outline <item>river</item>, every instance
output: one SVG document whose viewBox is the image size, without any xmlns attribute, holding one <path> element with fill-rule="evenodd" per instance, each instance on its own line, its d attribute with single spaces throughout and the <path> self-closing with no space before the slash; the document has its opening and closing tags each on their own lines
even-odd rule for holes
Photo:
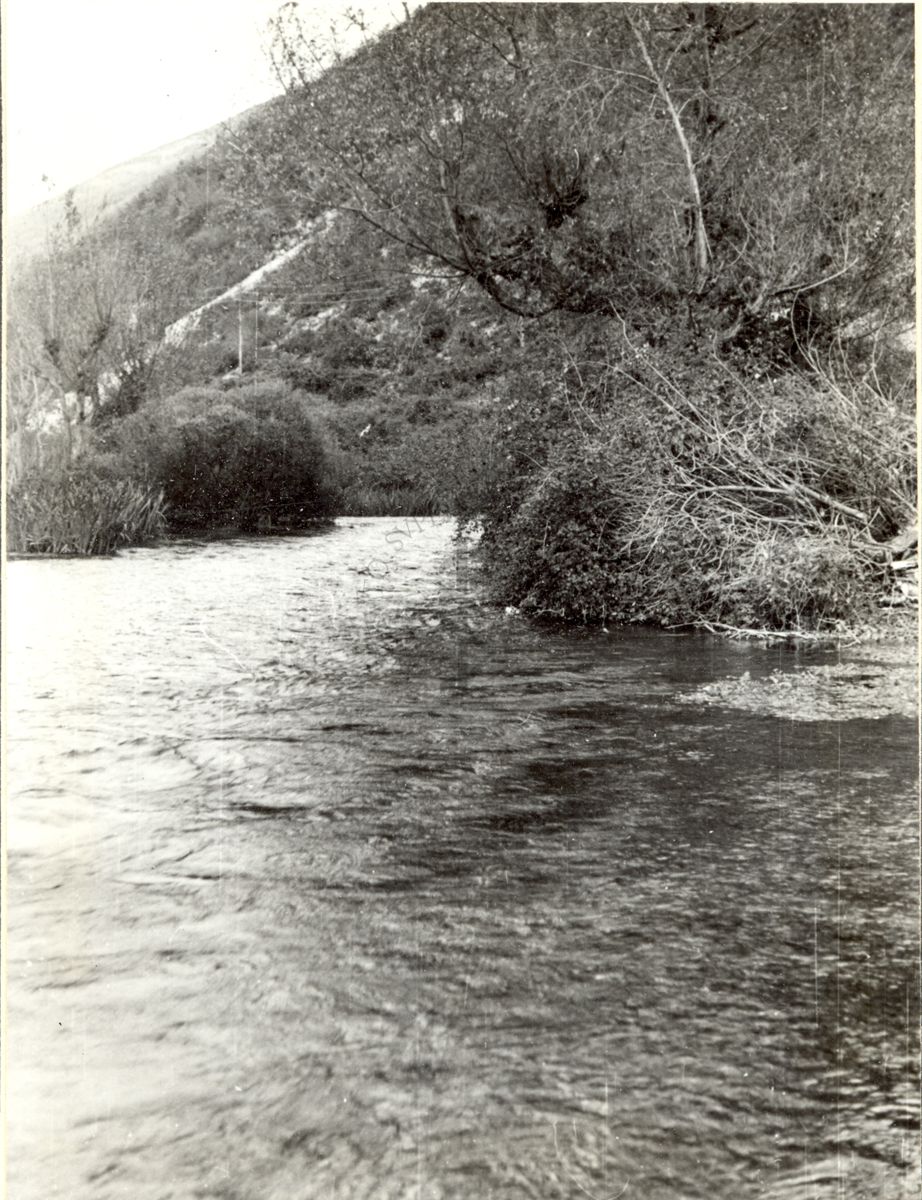
<svg viewBox="0 0 922 1200">
<path fill-rule="evenodd" d="M 918 1193 L 918 818 L 914 724 L 907 719 L 808 721 L 687 703 L 688 694 L 716 679 L 800 670 L 806 654 L 665 631 L 546 629 L 483 604 L 477 571 L 442 520 L 353 519 L 312 537 L 177 542 L 101 560 L 11 562 L 8 569 L 8 1167 L 10 1200 L 577 1200 L 749 1200 L 914 1200 Z"/>
</svg>

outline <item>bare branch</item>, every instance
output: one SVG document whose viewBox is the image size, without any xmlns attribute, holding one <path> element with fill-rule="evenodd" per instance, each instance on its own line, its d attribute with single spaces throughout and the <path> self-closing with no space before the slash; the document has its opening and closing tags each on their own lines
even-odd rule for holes
<svg viewBox="0 0 922 1200">
<path fill-rule="evenodd" d="M 670 115 L 685 161 L 688 184 L 692 200 L 695 242 L 695 287 L 698 292 L 703 291 L 707 280 L 710 257 L 710 249 L 704 219 L 700 189 L 693 155 L 678 112 L 662 76 L 656 69 L 638 23 L 630 12 L 625 12 L 626 17 L 647 67 L 656 84 L 659 93 Z"/>
</svg>

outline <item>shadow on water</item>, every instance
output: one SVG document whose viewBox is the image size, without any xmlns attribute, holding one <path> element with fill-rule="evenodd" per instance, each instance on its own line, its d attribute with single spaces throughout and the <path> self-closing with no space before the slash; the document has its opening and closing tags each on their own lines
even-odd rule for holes
<svg viewBox="0 0 922 1200">
<path fill-rule="evenodd" d="M 917 1194 L 918 847 L 911 723 L 894 719 L 808 723 L 690 704 L 682 698 L 714 679 L 798 669 L 805 656 L 641 629 L 601 634 L 532 626 L 481 605 L 475 576 L 442 521 L 417 521 L 394 553 L 388 521 L 364 519 L 325 537 L 164 547 L 103 564 L 13 564 L 15 729 L 10 868 L 10 1083 L 19 1101 L 11 1126 L 10 1170 L 17 1198 L 215 1196 L 277 1200 L 444 1200 L 603 1197 L 849 1200 Z"/>
</svg>

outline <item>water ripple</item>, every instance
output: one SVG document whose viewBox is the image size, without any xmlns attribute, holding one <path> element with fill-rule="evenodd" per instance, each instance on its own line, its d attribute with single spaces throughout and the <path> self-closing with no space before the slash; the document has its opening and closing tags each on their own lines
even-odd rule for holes
<svg viewBox="0 0 922 1200">
<path fill-rule="evenodd" d="M 20 1200 L 223 1197 L 227 1200 L 508 1200 L 632 1196 L 653 1200 L 907 1200 L 918 1193 L 918 840 L 911 730 L 906 720 L 794 723 L 777 712 L 721 711 L 688 699 L 719 679 L 772 679 L 825 663 L 822 657 L 640 630 L 600 634 L 535 627 L 485 606 L 474 570 L 444 521 L 408 521 L 395 542 L 391 520 L 352 520 L 319 537 L 176 544 L 104 561 L 14 562 L 9 568 L 10 724 L 9 876 L 10 1194 Z"/>
</svg>

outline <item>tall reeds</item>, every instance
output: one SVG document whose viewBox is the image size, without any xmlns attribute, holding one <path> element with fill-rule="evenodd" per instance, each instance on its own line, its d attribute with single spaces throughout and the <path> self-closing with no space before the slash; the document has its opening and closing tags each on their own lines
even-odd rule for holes
<svg viewBox="0 0 922 1200">
<path fill-rule="evenodd" d="M 339 508 L 343 516 L 427 516 L 442 515 L 448 512 L 449 508 L 444 498 L 436 494 L 434 487 L 424 484 L 400 487 L 395 485 L 354 481 L 344 487 Z"/>
<path fill-rule="evenodd" d="M 64 556 L 107 555 L 123 547 L 156 539 L 164 533 L 163 492 L 126 479 L 115 479 L 93 469 L 76 466 L 61 475 L 38 474 L 19 478 L 9 489 L 7 509 L 7 545 L 10 553 Z"/>
</svg>

